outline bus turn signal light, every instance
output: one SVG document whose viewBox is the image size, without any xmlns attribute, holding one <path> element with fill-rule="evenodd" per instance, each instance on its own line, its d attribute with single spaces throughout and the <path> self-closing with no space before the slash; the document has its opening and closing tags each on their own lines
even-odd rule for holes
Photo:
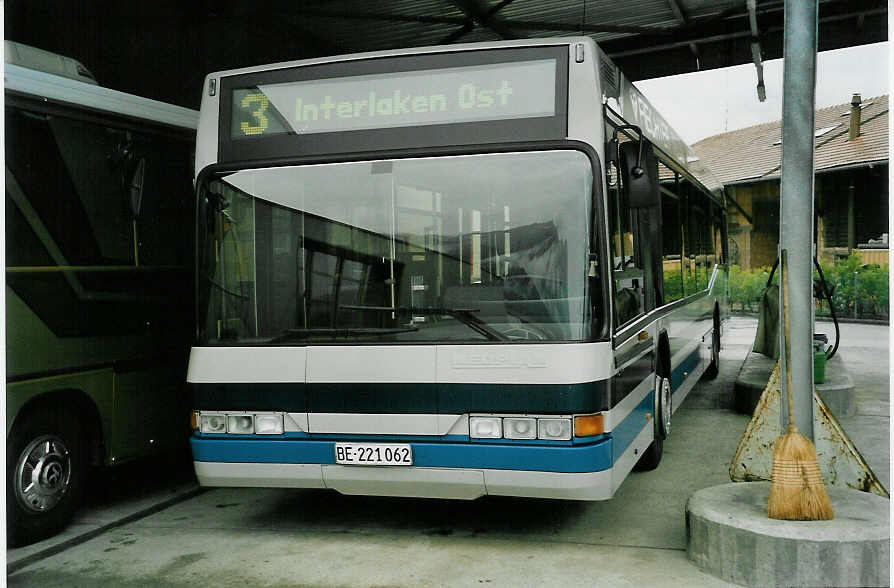
<svg viewBox="0 0 894 588">
<path fill-rule="evenodd" d="M 192 431 L 198 431 L 199 427 L 199 422 L 198 411 L 191 411 L 190 427 Z"/>
<path fill-rule="evenodd" d="M 600 413 L 595 415 L 577 416 L 574 420 L 576 437 L 582 437 L 599 435 L 604 432 L 603 415 Z"/>
</svg>

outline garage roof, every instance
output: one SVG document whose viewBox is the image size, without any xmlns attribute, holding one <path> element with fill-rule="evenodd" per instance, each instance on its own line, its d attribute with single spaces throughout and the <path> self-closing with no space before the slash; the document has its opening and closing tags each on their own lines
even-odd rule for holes
<svg viewBox="0 0 894 588">
<path fill-rule="evenodd" d="M 102 85 L 194 108 L 198 106 L 203 75 L 208 72 L 281 61 L 374 50 L 514 38 L 591 35 L 632 81 L 648 78 L 752 62 L 752 44 L 757 43 L 763 60 L 782 57 L 783 1 L 755 0 L 751 13 L 745 0 L 466 0 L 306 0 L 299 2 L 280 0 L 156 0 L 152 2 L 109 2 L 105 0 L 8 0 L 4 3 L 6 38 L 77 59 L 92 70 Z M 819 0 L 819 51 L 887 40 L 887 2 L 883 0 Z"/>
</svg>

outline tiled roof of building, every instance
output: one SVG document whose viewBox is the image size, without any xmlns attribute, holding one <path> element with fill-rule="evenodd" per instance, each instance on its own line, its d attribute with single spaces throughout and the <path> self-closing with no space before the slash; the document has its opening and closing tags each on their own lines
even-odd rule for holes
<svg viewBox="0 0 894 588">
<path fill-rule="evenodd" d="M 815 167 L 816 171 L 888 160 L 888 95 L 878 97 L 863 99 L 861 117 L 860 135 L 852 142 L 849 138 L 850 102 L 817 110 L 815 116 Z M 724 185 L 729 185 L 779 177 L 781 158 L 781 121 L 774 121 L 709 137 L 694 144 L 692 148 L 702 159 L 705 164 Z"/>
</svg>

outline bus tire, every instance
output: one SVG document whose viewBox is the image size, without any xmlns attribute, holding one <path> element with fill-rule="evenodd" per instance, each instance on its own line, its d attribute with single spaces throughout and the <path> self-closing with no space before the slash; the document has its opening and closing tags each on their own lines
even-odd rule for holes
<svg viewBox="0 0 894 588">
<path fill-rule="evenodd" d="M 711 362 L 703 374 L 702 379 L 709 380 L 715 379 L 719 373 L 720 332 L 720 327 L 718 317 L 715 310 L 713 325 L 711 347 Z"/>
<path fill-rule="evenodd" d="M 7 442 L 7 539 L 10 546 L 26 545 L 48 537 L 61 530 L 71 519 L 80 502 L 87 472 L 87 447 L 86 438 L 76 415 L 46 407 L 40 407 L 22 416 L 21 421 L 15 424 Z"/>
<path fill-rule="evenodd" d="M 654 392 L 654 439 L 644 452 L 634 467 L 634 471 L 650 471 L 656 469 L 660 463 L 663 456 L 663 442 L 668 436 L 670 429 L 670 419 L 672 411 L 671 384 L 669 377 L 665 374 L 666 370 L 659 368 Z"/>
<path fill-rule="evenodd" d="M 651 471 L 657 468 L 662 459 L 663 453 L 663 440 L 656 438 L 647 448 L 639 459 L 634 467 L 634 471 Z"/>
<path fill-rule="evenodd" d="M 671 420 L 673 409 L 672 405 L 671 386 L 671 382 L 669 377 L 662 375 L 656 376 L 655 399 L 655 438 L 663 440 L 669 436 L 671 425 Z"/>
</svg>

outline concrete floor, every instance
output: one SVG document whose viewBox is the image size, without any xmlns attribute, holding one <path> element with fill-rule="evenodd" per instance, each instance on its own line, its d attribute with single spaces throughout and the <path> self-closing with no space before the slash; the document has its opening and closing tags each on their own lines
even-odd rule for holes
<svg viewBox="0 0 894 588">
<path fill-rule="evenodd" d="M 22 567 L 8 576 L 9 586 L 135 586 L 453 586 L 726 586 L 723 582 L 700 571 L 686 559 L 686 533 L 683 513 L 687 497 L 700 488 L 728 482 L 727 468 L 749 417 L 722 408 L 753 339 L 756 320 L 736 317 L 725 326 L 719 379 L 699 384 L 676 414 L 661 466 L 654 472 L 630 474 L 612 501 L 592 503 L 487 497 L 473 502 L 341 496 L 331 492 L 264 489 L 212 489 L 127 524 L 115 526 L 86 541 Z M 841 422 L 887 487 L 889 480 L 888 327 L 844 324 L 840 355 L 849 362 L 856 385 L 858 412 Z"/>
<path fill-rule="evenodd" d="M 885 487 L 890 491 L 890 433 L 889 426 L 891 410 L 890 397 L 892 380 L 889 369 L 890 329 L 886 326 L 843 323 L 841 327 L 841 342 L 838 353 L 844 361 L 853 381 L 857 407 L 856 415 L 839 418 L 839 422 Z M 829 334 L 830 342 L 834 342 L 834 326 L 830 323 L 819 323 L 816 330 Z"/>
</svg>

